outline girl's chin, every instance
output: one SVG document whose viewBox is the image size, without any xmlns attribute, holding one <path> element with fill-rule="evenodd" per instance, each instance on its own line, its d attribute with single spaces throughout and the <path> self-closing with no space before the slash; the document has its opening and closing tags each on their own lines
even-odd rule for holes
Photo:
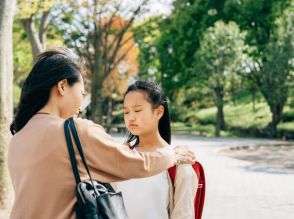
<svg viewBox="0 0 294 219">
<path fill-rule="evenodd" d="M 139 136 L 140 134 L 138 131 L 130 130 L 129 131 L 132 135 Z"/>
</svg>

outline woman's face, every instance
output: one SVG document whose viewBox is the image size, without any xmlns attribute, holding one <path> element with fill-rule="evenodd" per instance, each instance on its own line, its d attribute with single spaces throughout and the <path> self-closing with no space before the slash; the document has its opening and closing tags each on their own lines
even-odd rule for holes
<svg viewBox="0 0 294 219">
<path fill-rule="evenodd" d="M 163 113 L 162 107 L 155 108 L 154 110 L 151 103 L 147 101 L 147 94 L 143 91 L 138 91 L 132 91 L 127 94 L 124 99 L 124 119 L 126 127 L 131 134 L 139 136 L 147 134 L 151 132 L 158 131 L 158 123 Z"/>
<path fill-rule="evenodd" d="M 81 107 L 83 99 L 85 92 L 84 81 L 82 77 L 81 75 L 81 79 L 72 85 L 70 87 L 69 84 L 65 84 L 66 88 L 64 89 L 64 93 L 62 102 L 60 110 L 61 117 L 64 118 L 68 118 L 73 116 L 77 116 L 77 114 L 79 111 Z"/>
</svg>

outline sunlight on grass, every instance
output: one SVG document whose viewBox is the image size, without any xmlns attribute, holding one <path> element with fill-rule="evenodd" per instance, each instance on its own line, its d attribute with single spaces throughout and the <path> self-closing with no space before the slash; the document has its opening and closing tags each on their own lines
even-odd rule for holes
<svg viewBox="0 0 294 219">
<path fill-rule="evenodd" d="M 278 127 L 279 130 L 289 130 L 294 131 L 294 121 L 292 122 L 287 122 L 279 124 Z"/>
<path fill-rule="evenodd" d="M 237 106 L 231 104 L 224 107 L 224 110 L 226 126 L 231 130 L 238 129 L 265 129 L 271 120 L 271 114 L 269 108 L 265 102 L 256 103 L 254 109 L 252 103 L 248 102 L 250 103 L 246 103 L 235 105 Z M 190 112 L 186 115 L 187 121 L 196 121 L 194 122 L 188 122 L 185 124 L 180 122 L 172 123 L 172 130 L 177 133 L 180 132 L 193 133 L 198 133 L 202 135 L 213 136 L 215 129 L 216 107 L 210 107 L 212 108 L 202 109 L 198 111 Z M 284 110 L 284 123 L 280 123 L 278 127 L 279 130 L 294 130 L 294 110 L 287 106 L 286 106 Z M 222 131 L 221 134 L 223 136 L 234 136 L 233 132 L 227 131 Z"/>
<path fill-rule="evenodd" d="M 256 104 L 255 109 L 253 109 L 252 104 L 244 104 L 236 106 L 226 106 L 224 110 L 225 116 L 225 120 L 228 125 L 232 127 L 249 128 L 265 128 L 267 125 L 271 120 L 271 114 L 268 107 L 265 103 L 260 103 Z"/>
<path fill-rule="evenodd" d="M 268 106 L 264 103 L 258 103 L 255 105 L 255 109 L 253 109 L 252 104 L 241 104 L 237 106 L 230 105 L 224 106 L 225 121 L 227 125 L 231 127 L 248 128 L 252 127 L 257 128 L 264 128 L 269 123 L 271 119 L 271 115 Z M 216 112 L 216 108 L 214 107 L 212 108 L 204 109 L 197 112 L 196 115 L 200 122 L 201 123 L 215 123 Z"/>
</svg>

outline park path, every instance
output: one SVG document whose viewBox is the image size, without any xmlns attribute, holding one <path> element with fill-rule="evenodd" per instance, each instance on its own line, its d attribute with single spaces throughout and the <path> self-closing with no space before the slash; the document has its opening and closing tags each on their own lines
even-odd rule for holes
<svg viewBox="0 0 294 219">
<path fill-rule="evenodd" d="M 173 145 L 188 145 L 196 151 L 198 160 L 202 163 L 205 169 L 207 185 L 205 206 L 202 219 L 275 219 L 279 218 L 284 219 L 294 219 L 294 174 L 289 174 L 282 171 L 270 171 L 266 169 L 260 169 L 248 168 L 252 163 L 227 157 L 219 154 L 218 151 L 225 147 L 265 144 L 273 144 L 282 143 L 281 141 L 277 141 L 258 139 L 207 138 L 187 135 L 174 135 L 172 141 Z M 0 211 L 0 219 L 7 219 L 9 210 Z M 10 203 L 13 199 L 13 194 L 11 191 L 10 198 Z M 116 139 L 121 140 L 120 136 L 115 135 Z"/>
<path fill-rule="evenodd" d="M 271 144 L 284 143 L 281 141 L 275 141 L 259 139 L 204 138 L 189 136 L 173 136 L 173 144 L 183 144 L 191 146 L 196 151 L 199 161 L 204 165 L 206 176 L 207 185 L 205 206 L 202 219 L 274 219 L 278 218 L 285 219 L 294 219 L 294 173 L 290 174 L 282 171 L 274 171 L 270 169 L 254 169 L 250 162 L 242 161 L 221 155 L 217 152 L 225 147 L 265 144 Z"/>
</svg>

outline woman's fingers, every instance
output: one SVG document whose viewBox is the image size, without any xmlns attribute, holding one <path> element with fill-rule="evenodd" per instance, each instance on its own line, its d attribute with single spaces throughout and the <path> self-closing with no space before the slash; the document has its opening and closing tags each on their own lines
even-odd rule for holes
<svg viewBox="0 0 294 219">
<path fill-rule="evenodd" d="M 177 164 L 192 164 L 196 161 L 196 157 L 195 152 L 191 150 L 188 146 L 178 146 L 174 148 L 177 156 Z"/>
</svg>

